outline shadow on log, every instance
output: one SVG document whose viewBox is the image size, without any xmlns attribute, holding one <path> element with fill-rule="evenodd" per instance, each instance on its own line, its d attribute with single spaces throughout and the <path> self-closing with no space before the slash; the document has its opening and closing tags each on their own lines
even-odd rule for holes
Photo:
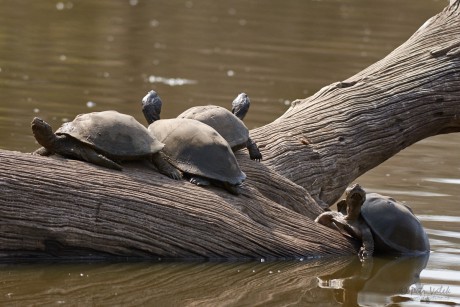
<svg viewBox="0 0 460 307">
<path fill-rule="evenodd" d="M 185 181 L 174 181 L 138 164 L 127 164 L 121 173 L 78 161 L 36 156 L 18 152 L 0 151 L 0 258 L 60 257 L 81 258 L 116 257 L 213 258 L 241 259 L 246 258 L 296 258 L 322 255 L 355 253 L 358 246 L 327 228 L 316 224 L 312 221 L 324 208 L 334 203 L 353 180 L 415 142 L 432 135 L 460 131 L 460 14 L 459 1 L 452 1 L 451 5 L 428 21 L 406 42 L 385 58 L 352 77 L 325 87 L 310 98 L 295 101 L 287 112 L 272 123 L 251 131 L 252 138 L 258 143 L 264 157 L 261 163 L 250 161 L 245 152 L 237 153 L 237 158 L 247 177 L 240 196 L 234 196 L 221 189 L 197 187 Z"/>
</svg>

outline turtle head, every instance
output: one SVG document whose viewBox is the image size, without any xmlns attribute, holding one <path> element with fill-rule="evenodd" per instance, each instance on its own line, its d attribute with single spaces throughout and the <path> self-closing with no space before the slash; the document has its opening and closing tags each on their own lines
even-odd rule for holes
<svg viewBox="0 0 460 307">
<path fill-rule="evenodd" d="M 234 100 L 232 103 L 232 113 L 240 119 L 243 120 L 249 109 L 250 105 L 250 100 L 247 94 L 245 93 L 240 93 Z"/>
<path fill-rule="evenodd" d="M 162 103 L 161 99 L 155 91 L 152 90 L 148 92 L 148 93 L 142 100 L 142 111 L 149 125 L 155 121 L 160 119 L 160 115 L 161 111 Z"/>
<path fill-rule="evenodd" d="M 32 121 L 31 126 L 33 134 L 35 138 L 39 144 L 46 148 L 52 147 L 53 142 L 55 141 L 56 137 L 52 130 L 52 127 L 47 123 L 43 120 L 41 118 L 35 117 Z"/>
<path fill-rule="evenodd" d="M 359 217 L 361 210 L 362 205 L 363 205 L 366 198 L 366 194 L 365 192 L 359 184 L 354 184 L 346 190 L 346 205 L 347 219 L 356 219 Z"/>
</svg>

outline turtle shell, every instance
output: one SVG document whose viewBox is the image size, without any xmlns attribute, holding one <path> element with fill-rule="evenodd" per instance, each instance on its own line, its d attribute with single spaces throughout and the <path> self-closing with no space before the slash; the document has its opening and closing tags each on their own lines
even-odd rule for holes
<svg viewBox="0 0 460 307">
<path fill-rule="evenodd" d="M 240 170 L 239 165 L 231 149 L 225 139 L 211 127 L 198 121 L 190 119 L 166 119 L 153 122 L 148 128 L 159 141 L 165 144 L 163 152 L 169 159 L 170 163 L 183 172 L 201 176 L 223 182 L 227 182 L 233 185 L 241 184 L 247 176 Z"/>
<path fill-rule="evenodd" d="M 95 112 L 78 115 L 73 121 L 63 124 L 56 132 L 57 135 L 68 135 L 84 143 L 109 156 L 122 159 L 131 159 L 148 155 L 160 151 L 164 145 L 152 136 L 150 132 L 141 124 L 131 116 L 114 111 L 105 111 L 101 112 Z"/>
<path fill-rule="evenodd" d="M 364 219 L 371 229 L 374 237 L 376 251 L 387 253 L 390 252 L 405 254 L 418 254 L 428 252 L 430 247 L 427 235 L 423 227 L 418 219 L 412 212 L 410 208 L 397 202 L 392 198 L 383 196 L 376 193 L 367 193 L 365 201 L 361 209 L 361 214 Z"/>
<path fill-rule="evenodd" d="M 225 139 L 233 150 L 237 150 L 246 147 L 246 143 L 249 137 L 249 130 L 241 120 L 228 110 L 222 107 L 213 105 L 209 105 L 207 106 L 198 106 L 190 108 L 179 115 L 178 118 L 183 118 L 194 119 L 204 123 L 212 127 Z"/>
</svg>

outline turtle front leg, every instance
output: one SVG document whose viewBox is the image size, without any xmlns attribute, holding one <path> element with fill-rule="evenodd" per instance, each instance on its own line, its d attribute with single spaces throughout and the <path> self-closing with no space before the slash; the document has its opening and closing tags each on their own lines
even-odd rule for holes
<svg viewBox="0 0 460 307">
<path fill-rule="evenodd" d="M 49 156 L 53 154 L 53 152 L 49 150 L 44 147 L 42 147 L 38 149 L 31 153 L 33 155 Z"/>
<path fill-rule="evenodd" d="M 361 231 L 362 239 L 362 245 L 358 253 L 359 259 L 364 260 L 370 257 L 372 257 L 374 250 L 374 242 L 371 231 L 369 227 L 365 226 L 366 227 L 362 227 Z"/>
<path fill-rule="evenodd" d="M 151 159 L 154 165 L 158 168 L 159 172 L 175 180 L 179 180 L 182 179 L 182 172 L 177 169 L 174 167 L 168 162 L 167 163 L 167 158 L 161 151 L 153 154 Z"/>
<path fill-rule="evenodd" d="M 262 154 L 261 154 L 257 145 L 251 138 L 248 138 L 246 145 L 247 148 L 249 153 L 250 159 L 253 160 L 259 161 L 262 160 Z"/>
<path fill-rule="evenodd" d="M 211 184 L 217 187 L 223 188 L 229 192 L 234 195 L 240 195 L 241 191 L 240 192 L 241 184 L 233 185 L 227 182 L 225 182 L 214 180 L 210 180 L 212 181 L 207 181 Z M 205 178 L 199 178 L 206 180 Z"/>
<path fill-rule="evenodd" d="M 74 149 L 74 155 L 76 155 L 79 159 L 104 167 L 117 170 L 122 170 L 122 168 L 119 164 L 115 162 L 103 155 L 98 153 L 94 150 L 90 148 L 86 147 L 83 147 L 78 150 Z"/>
<path fill-rule="evenodd" d="M 336 230 L 340 232 L 341 232 L 341 230 L 337 225 L 336 221 L 339 219 L 343 220 L 343 216 L 341 216 L 339 212 L 329 211 L 325 212 L 324 212 L 317 217 L 314 221 L 329 228 Z"/>
<path fill-rule="evenodd" d="M 240 190 L 240 185 L 232 185 L 226 182 L 224 184 L 223 182 L 223 187 L 229 192 L 234 195 L 240 195 L 241 191 Z"/>
</svg>

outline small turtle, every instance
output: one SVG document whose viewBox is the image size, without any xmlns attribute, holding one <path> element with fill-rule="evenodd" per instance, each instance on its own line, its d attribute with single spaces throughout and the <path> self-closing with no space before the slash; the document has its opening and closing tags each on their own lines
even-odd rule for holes
<svg viewBox="0 0 460 307">
<path fill-rule="evenodd" d="M 315 221 L 334 229 L 338 230 L 345 235 L 349 235 L 362 241 L 362 246 L 358 254 L 362 258 L 370 257 L 374 252 L 384 254 L 420 254 L 429 252 L 429 241 L 423 227 L 410 208 L 395 201 L 394 199 L 374 193 L 366 194 L 360 185 L 356 184 L 347 189 L 346 194 L 346 198 L 337 204 L 339 212 L 326 212 L 317 217 Z"/>
<path fill-rule="evenodd" d="M 128 160 L 151 160 L 162 173 L 171 177 L 180 178 L 180 173 L 165 161 L 161 150 L 165 145 L 159 141 L 141 124 L 131 116 L 114 111 L 105 111 L 82 114 L 78 115 L 73 121 L 64 123 L 54 134 L 50 125 L 38 117 L 34 118 L 31 125 L 34 136 L 39 144 L 44 146 L 32 153 L 47 156 L 55 153 L 68 158 L 81 160 L 112 169 L 120 170 L 123 168 L 116 162 Z"/>
<path fill-rule="evenodd" d="M 248 129 L 242 121 L 249 109 L 250 105 L 249 97 L 244 93 L 240 93 L 232 103 L 232 112 L 222 107 L 213 105 L 192 107 L 179 115 L 178 118 L 188 118 L 200 121 L 212 127 L 227 140 L 233 151 L 236 151 L 245 147 L 247 148 L 251 159 L 259 161 L 262 159 L 262 155 L 259 150 L 256 143 L 250 138 Z"/>
<path fill-rule="evenodd" d="M 193 183 L 200 186 L 205 186 L 211 184 L 223 187 L 233 194 L 238 195 L 239 193 L 238 188 L 247 176 L 240 169 L 237 161 L 230 147 L 224 138 L 211 127 L 198 121 L 191 119 L 166 119 L 160 120 L 161 104 L 161 100 L 155 92 L 151 91 L 146 95 L 142 101 L 142 111 L 149 125 L 148 130 L 161 142 L 165 144 L 162 152 L 166 155 L 169 162 L 180 171 Z"/>
</svg>

